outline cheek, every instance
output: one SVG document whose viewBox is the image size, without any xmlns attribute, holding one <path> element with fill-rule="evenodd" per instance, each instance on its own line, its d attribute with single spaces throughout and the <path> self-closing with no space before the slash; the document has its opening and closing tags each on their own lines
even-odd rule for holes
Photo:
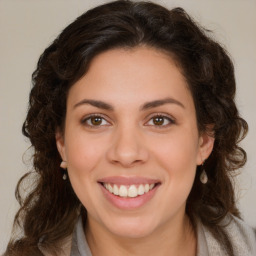
<svg viewBox="0 0 256 256">
<path fill-rule="evenodd" d="M 100 143 L 96 143 L 85 136 L 79 136 L 78 134 L 72 138 L 67 138 L 66 144 L 66 148 L 68 165 L 68 173 L 71 184 L 75 193 L 79 199 L 86 208 L 91 211 L 95 207 L 91 207 L 96 204 L 95 203 L 94 197 L 97 192 L 97 183 L 95 183 L 95 178 L 97 175 L 97 168 L 103 156 L 103 152 L 104 150 Z"/>
<path fill-rule="evenodd" d="M 181 201 L 186 199 L 190 191 L 193 184 L 196 171 L 197 162 L 198 148 L 197 136 L 192 136 L 193 132 L 181 133 L 176 133 L 168 138 L 167 138 L 159 143 L 154 143 L 155 146 L 152 151 L 154 156 L 157 161 L 158 166 L 160 166 L 163 171 L 164 175 L 164 180 L 168 186 L 167 187 L 168 191 L 167 194 L 177 197 L 181 197 Z"/>
<path fill-rule="evenodd" d="M 97 175 L 97 169 L 104 154 L 104 148 L 98 140 L 91 140 L 88 136 L 76 134 L 75 136 L 66 137 L 66 147 L 68 166 L 68 172 L 71 184 L 77 196 L 82 203 L 85 207 L 92 211 L 93 207 L 92 207 L 95 203 L 93 199 L 98 190 L 94 187 L 98 185 L 95 182 L 95 178 Z"/>
<path fill-rule="evenodd" d="M 155 146 L 151 148 L 154 153 L 153 153 L 156 157 L 161 165 L 165 166 L 165 169 L 170 169 L 176 172 L 185 172 L 195 168 L 196 167 L 198 152 L 198 144 L 194 137 L 189 135 L 190 133 L 179 133 L 181 134 L 176 133 L 171 136 L 164 138 L 160 141 L 151 143 Z"/>
<path fill-rule="evenodd" d="M 76 132 L 76 136 L 67 137 L 66 145 L 67 159 L 69 167 L 71 167 L 74 171 L 78 172 L 82 175 L 88 175 L 95 167 L 99 161 L 103 156 L 104 149 L 102 140 L 95 138 L 90 138 L 90 137 L 83 134 L 81 136 L 77 133 Z"/>
<path fill-rule="evenodd" d="M 158 209 L 162 211 L 166 221 L 172 215 L 176 214 L 179 209 L 184 209 L 188 197 L 194 181 L 196 170 L 196 155 L 198 148 L 196 139 L 189 132 L 186 136 L 183 132 L 179 132 L 160 140 L 158 138 L 158 144 L 155 140 L 152 144 L 151 151 L 155 164 L 155 168 L 162 177 L 163 185 L 160 187 L 161 191 L 161 197 L 158 201 Z"/>
</svg>

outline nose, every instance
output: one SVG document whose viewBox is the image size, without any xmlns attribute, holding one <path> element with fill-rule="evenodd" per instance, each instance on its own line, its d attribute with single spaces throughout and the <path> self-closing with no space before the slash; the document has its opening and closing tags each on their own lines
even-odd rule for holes
<svg viewBox="0 0 256 256">
<path fill-rule="evenodd" d="M 132 167 L 135 165 L 144 163 L 148 160 L 149 154 L 145 142 L 142 135 L 138 132 L 136 128 L 120 128 L 114 133 L 113 140 L 107 153 L 107 157 L 110 162 L 114 164 L 120 165 L 126 168 Z"/>
</svg>

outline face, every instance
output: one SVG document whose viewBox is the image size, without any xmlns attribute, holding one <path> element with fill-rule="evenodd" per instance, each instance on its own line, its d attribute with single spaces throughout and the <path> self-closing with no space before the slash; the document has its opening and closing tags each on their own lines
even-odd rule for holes
<svg viewBox="0 0 256 256">
<path fill-rule="evenodd" d="M 75 193 L 87 210 L 89 223 L 94 223 L 97 227 L 116 235 L 126 237 L 144 237 L 172 225 L 176 220 L 184 218 L 186 200 L 193 184 L 196 168 L 211 152 L 213 140 L 204 134 L 200 135 L 197 128 L 195 108 L 192 97 L 185 80 L 179 69 L 170 57 L 156 50 L 144 47 L 139 47 L 131 50 L 119 49 L 110 50 L 101 54 L 94 58 L 87 73 L 76 83 L 70 89 L 67 101 L 67 109 L 64 134 L 56 133 L 57 146 L 63 160 L 67 161 L 69 177 Z"/>
</svg>

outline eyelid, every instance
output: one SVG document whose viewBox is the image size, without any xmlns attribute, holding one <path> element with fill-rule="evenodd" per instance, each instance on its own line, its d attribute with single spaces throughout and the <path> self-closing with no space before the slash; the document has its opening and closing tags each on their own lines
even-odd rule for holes
<svg viewBox="0 0 256 256">
<path fill-rule="evenodd" d="M 146 122 L 146 126 L 153 126 L 157 128 L 161 128 L 159 129 L 169 127 L 171 125 L 176 124 L 176 122 L 175 117 L 174 119 L 171 115 L 164 113 L 156 113 L 149 115 L 147 118 L 148 121 Z M 170 123 L 166 125 L 147 125 L 148 122 L 154 118 L 155 117 L 162 117 L 168 120 Z"/>
<path fill-rule="evenodd" d="M 148 115 L 146 118 L 147 121 L 145 123 L 146 126 L 152 126 L 158 128 L 165 128 L 170 126 L 171 125 L 176 124 L 176 120 L 170 114 L 164 113 L 155 113 Z M 81 124 L 87 126 L 87 127 L 96 129 L 99 128 L 106 126 L 110 126 L 111 124 L 108 117 L 105 116 L 107 115 L 100 113 L 91 113 L 93 114 L 89 114 L 83 117 L 80 122 Z M 105 120 L 108 124 L 101 125 L 101 124 L 97 126 L 98 125 L 90 125 L 86 123 L 86 121 L 93 117 L 99 117 Z M 168 120 L 169 122 L 168 124 L 162 125 L 150 125 L 146 123 L 149 123 L 152 119 L 156 117 L 163 117 L 163 118 Z"/>
<path fill-rule="evenodd" d="M 82 125 L 86 125 L 87 127 L 94 128 L 99 128 L 103 126 L 107 126 L 111 125 L 111 123 L 107 117 L 103 114 L 99 113 L 92 113 L 94 114 L 89 114 L 83 117 L 80 122 L 81 122 Z M 108 123 L 110 124 L 108 125 L 101 125 L 95 126 L 97 125 L 89 125 L 85 122 L 88 120 L 93 117 L 99 117 L 103 119 Z"/>
</svg>

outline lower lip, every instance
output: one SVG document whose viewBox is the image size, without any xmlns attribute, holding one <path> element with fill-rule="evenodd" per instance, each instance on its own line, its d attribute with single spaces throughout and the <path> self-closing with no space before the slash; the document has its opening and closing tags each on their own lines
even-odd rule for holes
<svg viewBox="0 0 256 256">
<path fill-rule="evenodd" d="M 159 186 L 160 185 L 156 185 L 153 189 L 148 192 L 144 194 L 133 198 L 125 197 L 120 197 L 115 195 L 111 193 L 101 184 L 99 184 L 101 188 L 104 195 L 108 201 L 116 207 L 125 210 L 130 210 L 138 208 L 143 206 L 152 199 L 152 198 L 155 194 Z"/>
</svg>

